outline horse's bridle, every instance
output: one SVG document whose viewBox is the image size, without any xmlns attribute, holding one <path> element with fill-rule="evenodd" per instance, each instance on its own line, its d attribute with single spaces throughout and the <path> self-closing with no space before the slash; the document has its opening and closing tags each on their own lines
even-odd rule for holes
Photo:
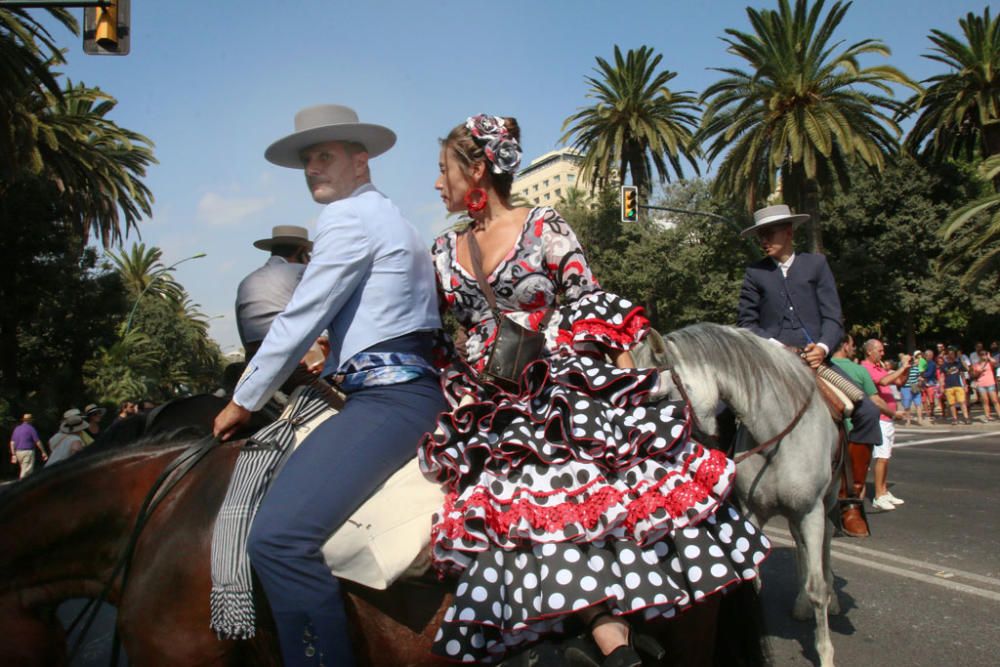
<svg viewBox="0 0 1000 667">
<path fill-rule="evenodd" d="M 794 417 L 787 426 L 776 435 L 753 448 L 734 457 L 734 462 L 738 464 L 753 455 L 761 452 L 777 444 L 795 428 L 811 402 L 813 397 L 811 393 L 803 402 L 802 406 L 798 409 Z M 693 409 L 693 405 L 676 370 L 671 366 L 668 370 L 674 384 L 678 389 L 683 400 L 692 407 L 690 411 L 693 424 L 698 430 L 704 432 Z"/>
<path fill-rule="evenodd" d="M 87 618 L 70 653 L 69 658 L 70 662 L 81 646 L 96 617 L 102 603 L 106 601 L 116 579 L 121 575 L 121 591 L 124 592 L 132 559 L 139 537 L 152 514 L 179 481 L 213 449 L 220 442 L 215 437 L 208 437 L 188 447 L 166 466 L 154 482 L 140 507 L 127 543 L 113 569 L 111 575 L 98 596 L 91 599 L 70 625 L 66 632 L 70 633 L 80 620 Z M 117 666 L 120 642 L 116 623 L 110 665 Z"/>
</svg>

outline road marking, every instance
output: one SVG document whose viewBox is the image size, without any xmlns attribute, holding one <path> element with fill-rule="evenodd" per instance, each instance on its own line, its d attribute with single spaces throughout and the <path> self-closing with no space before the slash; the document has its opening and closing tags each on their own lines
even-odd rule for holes
<svg viewBox="0 0 1000 667">
<path fill-rule="evenodd" d="M 984 452 L 968 451 L 944 449 L 928 448 L 922 448 L 919 453 L 929 452 L 930 453 L 939 453 L 951 455 L 953 454 L 957 455 L 984 456 L 995 457 L 1000 456 L 1000 452 Z"/>
<path fill-rule="evenodd" d="M 980 583 L 1000 589 L 1000 580 L 964 571 L 851 544 L 835 543 L 831 548 L 831 556 L 836 559 L 876 570 L 930 584 L 954 591 L 968 594 L 994 601 L 1000 602 L 1000 591 L 989 590 L 955 581 L 958 578 Z M 789 531 L 769 526 L 764 530 L 772 542 L 784 546 L 794 547 L 794 541 Z M 881 562 L 875 558 L 892 561 L 932 572 L 929 574 Z"/>
<path fill-rule="evenodd" d="M 928 444 L 976 439 L 987 437 L 996 437 L 1000 434 L 993 432 L 979 433 L 961 436 L 955 436 L 934 438 L 894 443 L 893 447 L 907 447 L 925 444 Z"/>
</svg>

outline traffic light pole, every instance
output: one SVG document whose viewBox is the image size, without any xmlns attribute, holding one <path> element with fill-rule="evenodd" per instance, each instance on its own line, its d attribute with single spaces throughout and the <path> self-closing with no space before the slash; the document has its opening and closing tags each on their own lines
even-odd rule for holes
<svg viewBox="0 0 1000 667">
<path fill-rule="evenodd" d="M 12 1 L 0 0 L 0 8 L 75 8 L 80 7 L 84 8 L 95 7 L 105 8 L 111 5 L 111 0 L 16 0 Z"/>
</svg>

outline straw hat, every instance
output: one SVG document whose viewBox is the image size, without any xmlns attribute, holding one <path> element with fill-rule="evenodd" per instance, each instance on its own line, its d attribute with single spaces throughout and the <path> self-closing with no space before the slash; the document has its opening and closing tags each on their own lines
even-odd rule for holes
<svg viewBox="0 0 1000 667">
<path fill-rule="evenodd" d="M 373 158 L 387 151 L 395 144 L 396 136 L 394 132 L 384 126 L 358 122 L 358 114 L 349 107 L 338 105 L 319 105 L 299 110 L 294 119 L 295 132 L 272 143 L 265 152 L 265 159 L 277 165 L 292 168 L 304 168 L 300 156 L 303 150 L 311 146 L 330 141 L 344 141 L 360 143 L 366 148 L 369 157 Z"/>
<path fill-rule="evenodd" d="M 766 207 L 758 210 L 754 212 L 754 224 L 741 232 L 739 236 L 746 236 L 771 226 L 790 223 L 797 226 L 803 222 L 809 220 L 810 216 L 806 214 L 792 214 L 790 208 L 785 204 Z"/>
</svg>

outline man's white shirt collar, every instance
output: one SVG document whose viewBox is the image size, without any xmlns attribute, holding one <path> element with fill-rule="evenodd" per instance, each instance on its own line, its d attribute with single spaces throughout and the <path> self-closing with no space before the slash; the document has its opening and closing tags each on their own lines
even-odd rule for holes
<svg viewBox="0 0 1000 667">
<path fill-rule="evenodd" d="M 772 259 L 779 268 L 781 269 L 783 276 L 787 277 L 788 270 L 789 270 L 795 258 L 795 253 L 793 252 L 788 258 L 785 262 L 779 262 L 776 260 Z"/>
</svg>

